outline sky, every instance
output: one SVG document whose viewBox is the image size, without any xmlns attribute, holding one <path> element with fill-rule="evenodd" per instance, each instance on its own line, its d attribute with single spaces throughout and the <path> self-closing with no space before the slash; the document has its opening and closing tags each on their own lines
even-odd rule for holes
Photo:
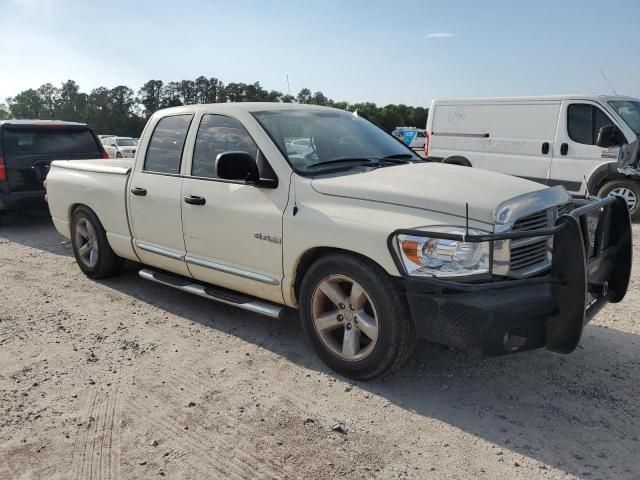
<svg viewBox="0 0 640 480">
<path fill-rule="evenodd" d="M 433 98 L 454 97 L 534 95 L 574 93 L 612 93 L 601 72 L 602 70 L 618 93 L 640 97 L 640 0 L 471 1 L 291 0 L 127 0 L 0 0 L 0 103 L 19 92 L 49 82 L 57 85 L 71 78 L 86 92 L 96 87 L 126 85 L 136 90 L 149 79 L 168 81 L 193 79 L 201 75 L 219 78 L 223 83 L 259 81 L 264 88 L 287 92 L 287 74 L 293 95 L 305 87 L 338 101 L 388 103 L 428 106 Z"/>
</svg>

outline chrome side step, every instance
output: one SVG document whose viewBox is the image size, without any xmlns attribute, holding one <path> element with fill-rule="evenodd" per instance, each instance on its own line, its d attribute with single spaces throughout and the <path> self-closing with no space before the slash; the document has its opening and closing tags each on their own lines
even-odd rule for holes
<svg viewBox="0 0 640 480">
<path fill-rule="evenodd" d="M 195 282 L 190 279 L 148 269 L 143 269 L 139 271 L 139 276 L 144 279 L 148 280 L 215 301 L 241 308 L 245 310 L 260 314 L 278 319 L 284 307 L 257 299 L 249 296 L 213 286 L 206 286 Z"/>
</svg>

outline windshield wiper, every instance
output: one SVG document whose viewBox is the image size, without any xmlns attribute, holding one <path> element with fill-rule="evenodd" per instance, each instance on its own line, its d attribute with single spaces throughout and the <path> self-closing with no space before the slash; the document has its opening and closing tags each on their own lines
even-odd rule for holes
<svg viewBox="0 0 640 480">
<path fill-rule="evenodd" d="M 400 154 L 396 155 L 390 155 L 382 158 L 370 157 L 347 157 L 334 159 L 323 162 L 315 163 L 305 168 L 310 169 L 321 166 L 343 163 L 358 162 L 354 166 L 364 166 L 377 168 L 392 165 L 404 164 L 408 163 L 406 159 L 413 157 L 409 154 Z"/>
<path fill-rule="evenodd" d="M 374 158 L 356 157 L 346 157 L 342 158 L 338 158 L 326 161 L 320 162 L 315 163 L 305 168 L 309 169 L 314 168 L 320 166 L 336 164 L 343 163 L 358 162 L 357 165 L 368 164 L 378 160 Z"/>
</svg>

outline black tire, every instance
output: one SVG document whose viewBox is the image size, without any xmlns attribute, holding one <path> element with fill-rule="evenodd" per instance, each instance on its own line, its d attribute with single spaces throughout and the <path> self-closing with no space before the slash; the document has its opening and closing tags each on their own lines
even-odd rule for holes
<svg viewBox="0 0 640 480">
<path fill-rule="evenodd" d="M 343 253 L 334 253 L 317 260 L 309 269 L 302 280 L 300 291 L 300 310 L 302 326 L 305 334 L 320 358 L 330 367 L 343 375 L 360 380 L 369 379 L 394 372 L 404 365 L 414 351 L 416 340 L 415 326 L 410 316 L 406 298 L 394 279 L 376 264 L 366 259 Z M 357 361 L 348 361 L 336 355 L 321 339 L 313 321 L 313 296 L 320 284 L 328 278 L 336 276 L 344 276 L 354 280 L 362 286 L 375 309 L 378 327 L 377 339 L 367 356 Z M 341 335 L 339 327 L 336 334 Z"/>
<path fill-rule="evenodd" d="M 116 153 L 116 158 L 122 158 L 122 154 L 119 152 Z"/>
<path fill-rule="evenodd" d="M 606 183 L 599 189 L 598 196 L 602 198 L 607 196 L 617 189 L 626 189 L 633 195 L 635 195 L 635 205 L 629 208 L 631 219 L 635 221 L 640 220 L 640 183 L 629 179 L 620 179 L 616 180 L 613 180 Z"/>
<path fill-rule="evenodd" d="M 124 264 L 124 260 L 116 255 L 111 248 L 108 242 L 105 231 L 98 218 L 92 210 L 84 206 L 80 206 L 73 211 L 71 222 L 71 242 L 75 258 L 80 268 L 89 278 L 96 279 L 104 278 L 112 276 L 118 273 L 122 270 Z M 87 223 L 93 230 L 93 242 L 95 242 L 97 257 L 95 264 L 91 264 L 81 255 L 80 251 L 82 238 L 78 233 L 78 229 L 80 225 L 86 226 Z"/>
</svg>

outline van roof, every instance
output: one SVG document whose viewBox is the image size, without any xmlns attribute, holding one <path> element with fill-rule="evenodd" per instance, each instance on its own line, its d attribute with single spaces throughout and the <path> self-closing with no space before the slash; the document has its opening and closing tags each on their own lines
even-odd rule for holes
<svg viewBox="0 0 640 480">
<path fill-rule="evenodd" d="M 574 100 L 589 100 L 612 101 L 618 100 L 627 101 L 638 101 L 639 99 L 634 97 L 618 95 L 590 94 L 568 94 L 565 95 L 531 96 L 507 97 L 488 97 L 466 98 L 452 98 L 434 99 L 433 103 L 455 103 L 462 102 L 467 103 L 476 102 L 480 103 L 491 102 L 511 102 L 534 101 L 551 101 Z"/>
</svg>

